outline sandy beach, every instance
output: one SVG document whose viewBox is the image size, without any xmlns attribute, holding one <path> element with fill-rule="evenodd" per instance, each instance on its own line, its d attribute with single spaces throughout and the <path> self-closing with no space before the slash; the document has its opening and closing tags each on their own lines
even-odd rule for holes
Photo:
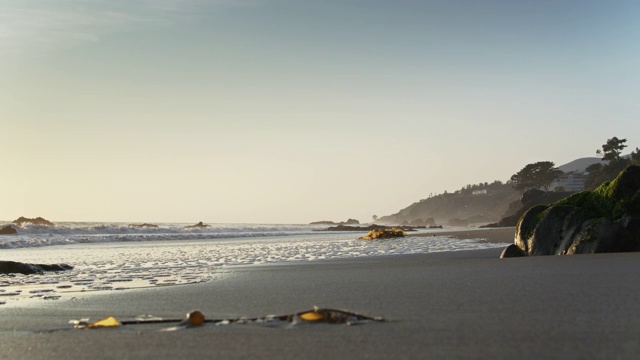
<svg viewBox="0 0 640 360">
<path fill-rule="evenodd" d="M 6 359 L 99 358 L 281 358 L 288 359 L 311 358 L 528 358 L 636 358 L 640 350 L 640 317 L 635 311 L 640 293 L 639 253 L 499 259 L 501 249 L 497 249 L 317 261 L 235 267 L 220 279 L 200 284 L 143 289 L 21 307 L 0 308 L 0 353 Z M 210 318 L 252 317 L 273 314 L 287 314 L 309 309 L 314 305 L 348 310 L 384 317 L 389 321 L 351 326 L 326 324 L 270 327 L 256 324 L 212 325 L 170 332 L 157 331 L 168 325 L 132 325 L 114 329 L 78 330 L 67 324 L 69 320 L 89 317 L 94 320 L 111 315 L 123 320 L 146 314 L 167 318 L 181 317 L 190 310 L 200 309 Z M 514 229 L 485 230 L 493 241 L 510 242 Z"/>
</svg>

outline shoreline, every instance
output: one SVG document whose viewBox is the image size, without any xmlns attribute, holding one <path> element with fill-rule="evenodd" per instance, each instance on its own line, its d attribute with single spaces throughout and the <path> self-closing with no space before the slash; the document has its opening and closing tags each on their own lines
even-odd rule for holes
<svg viewBox="0 0 640 360">
<path fill-rule="evenodd" d="M 427 230 L 427 232 L 415 234 L 413 233 L 407 236 L 423 237 L 434 236 L 448 236 L 460 240 L 479 239 L 479 238 L 489 243 L 500 244 L 512 244 L 514 241 L 515 227 L 504 227 L 500 228 L 473 228 L 457 230 L 450 230 L 444 229 L 441 231 Z M 477 235 L 482 234 L 482 237 Z"/>
<path fill-rule="evenodd" d="M 398 255 L 273 264 L 266 266 L 238 266 L 220 279 L 200 284 L 143 289 L 95 296 L 36 307 L 0 308 L 4 320 L 0 326 L 0 351 L 11 359 L 89 358 L 152 358 L 167 359 L 189 357 L 259 358 L 265 356 L 284 359 L 311 358 L 495 358 L 499 359 L 578 358 L 609 358 L 634 359 L 640 351 L 637 335 L 640 318 L 633 313 L 640 290 L 640 282 L 636 271 L 640 253 L 627 253 L 499 259 L 500 248 L 493 249 Z M 201 309 L 208 319 L 263 316 L 271 314 L 287 314 L 309 309 L 314 305 L 349 310 L 369 315 L 386 317 L 387 322 L 350 326 L 329 324 L 273 327 L 256 324 L 211 326 L 161 333 L 162 325 L 137 325 L 114 329 L 73 330 L 68 320 L 90 317 L 93 321 L 111 315 L 123 320 L 146 314 L 168 318 L 180 318 L 193 309 Z"/>
</svg>

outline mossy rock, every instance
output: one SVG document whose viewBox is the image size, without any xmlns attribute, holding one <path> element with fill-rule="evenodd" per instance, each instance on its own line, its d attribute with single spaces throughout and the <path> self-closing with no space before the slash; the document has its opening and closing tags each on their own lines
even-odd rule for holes
<svg viewBox="0 0 640 360">
<path fill-rule="evenodd" d="M 640 166 L 630 166 L 619 174 L 615 180 L 603 184 L 593 191 L 584 191 L 570 196 L 550 205 L 539 205 L 531 208 L 519 220 L 516 230 L 515 244 L 525 255 L 551 255 L 633 251 L 640 251 Z"/>
</svg>

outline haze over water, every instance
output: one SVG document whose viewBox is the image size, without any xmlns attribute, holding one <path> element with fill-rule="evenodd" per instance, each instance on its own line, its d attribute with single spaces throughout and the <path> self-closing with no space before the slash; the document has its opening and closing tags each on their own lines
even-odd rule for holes
<svg viewBox="0 0 640 360">
<path fill-rule="evenodd" d="M 0 151 L 2 200 L 0 219 L 40 216 L 59 221 L 258 223 L 306 223 L 319 220 L 370 220 L 373 215 L 388 215 L 432 193 L 456 190 L 468 184 L 505 180 L 528 163 L 547 160 L 560 164 L 593 154 L 608 137 L 619 136 L 634 146 L 640 142 L 638 95 L 640 91 L 640 5 L 634 1 L 311 1 L 277 0 L 225 1 L 171 0 L 149 1 L 47 0 L 23 1 L 0 0 Z"/>
</svg>

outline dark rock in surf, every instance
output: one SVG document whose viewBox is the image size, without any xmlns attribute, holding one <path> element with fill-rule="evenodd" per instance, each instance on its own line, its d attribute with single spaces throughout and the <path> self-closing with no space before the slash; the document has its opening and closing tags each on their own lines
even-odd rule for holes
<svg viewBox="0 0 640 360">
<path fill-rule="evenodd" d="M 202 222 L 197 222 L 199 223 L 192 225 L 184 227 L 187 228 L 207 228 L 211 226 L 206 224 L 205 224 Z"/>
<path fill-rule="evenodd" d="M 0 274 L 7 274 L 18 273 L 26 275 L 35 274 L 41 274 L 47 271 L 62 271 L 74 269 L 72 268 L 74 267 L 67 264 L 33 264 L 23 263 L 11 261 L 0 261 Z"/>
<path fill-rule="evenodd" d="M 24 224 L 30 224 L 42 226 L 55 226 L 55 224 L 41 217 L 34 218 L 30 218 L 22 217 L 22 216 L 17 219 L 12 222 L 12 223 L 16 225 L 21 226 Z"/>
<path fill-rule="evenodd" d="M 6 225 L 2 227 L 0 227 L 0 235 L 10 235 L 17 234 L 17 230 L 10 225 Z"/>
<path fill-rule="evenodd" d="M 148 223 L 145 223 L 141 224 L 129 224 L 128 227 L 135 228 L 157 228 L 160 226 L 153 224 Z"/>
</svg>

